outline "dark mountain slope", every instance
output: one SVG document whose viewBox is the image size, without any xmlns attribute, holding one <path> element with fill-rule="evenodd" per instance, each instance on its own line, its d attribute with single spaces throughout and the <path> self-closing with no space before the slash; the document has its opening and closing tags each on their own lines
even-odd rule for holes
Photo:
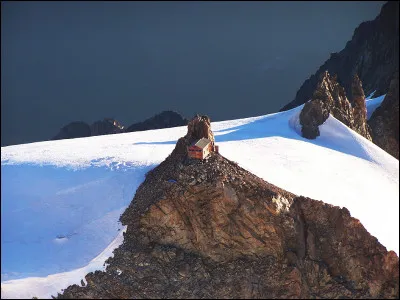
<svg viewBox="0 0 400 300">
<path fill-rule="evenodd" d="M 392 80 L 389 90 L 382 103 L 374 112 L 370 118 L 368 123 L 372 131 L 373 142 L 393 156 L 399 159 L 399 88 L 399 74 L 397 72 Z"/>
<path fill-rule="evenodd" d="M 306 102 L 310 99 L 315 88 L 322 73 L 326 71 L 333 75 L 337 75 L 340 85 L 344 87 L 347 96 L 352 103 L 353 99 L 351 89 L 352 79 L 355 74 L 359 76 L 363 84 L 364 91 L 367 95 L 376 90 L 376 96 L 388 93 L 390 82 L 395 72 L 399 67 L 399 1 L 389 1 L 383 6 L 379 15 L 372 21 L 363 22 L 360 26 L 355 29 L 352 39 L 348 42 L 343 50 L 338 53 L 332 53 L 330 58 L 319 68 L 317 72 L 304 82 L 298 91 L 294 100 L 282 108 L 281 111 L 287 110 L 300 105 Z"/>
</svg>

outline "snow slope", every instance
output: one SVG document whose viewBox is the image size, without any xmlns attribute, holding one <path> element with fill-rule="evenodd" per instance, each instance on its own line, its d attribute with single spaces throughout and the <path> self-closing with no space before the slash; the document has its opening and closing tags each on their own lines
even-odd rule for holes
<svg viewBox="0 0 400 300">
<path fill-rule="evenodd" d="M 1 223 L 2 227 L 1 298 L 50 297 L 71 284 L 79 284 L 87 272 L 102 269 L 104 261 L 122 241 L 122 226 L 118 222 L 118 218 L 133 198 L 136 189 L 143 180 L 146 172 L 164 160 L 173 149 L 178 138 L 186 134 L 186 126 L 157 130 L 65 140 L 43 142 L 11 146 L 1 148 Z M 300 137 L 298 118 L 301 106 L 288 111 L 257 117 L 219 122 L 213 122 L 212 126 L 221 154 L 269 182 L 294 193 L 340 206 L 346 206 L 354 218 L 358 218 L 370 233 L 376 237 L 388 249 L 399 253 L 399 161 L 331 116 L 320 128 L 322 135 L 313 141 Z M 369 112 L 378 106 L 384 97 L 380 99 L 368 99 L 367 106 Z"/>
<path fill-rule="evenodd" d="M 371 99 L 367 98 L 366 100 L 367 104 L 367 119 L 369 120 L 376 108 L 380 106 L 385 96 L 386 95 L 381 95 L 381 96 Z"/>
</svg>

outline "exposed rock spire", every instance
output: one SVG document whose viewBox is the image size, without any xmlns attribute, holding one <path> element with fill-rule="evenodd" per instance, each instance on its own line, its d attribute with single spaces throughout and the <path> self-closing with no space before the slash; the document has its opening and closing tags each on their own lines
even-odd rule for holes
<svg viewBox="0 0 400 300">
<path fill-rule="evenodd" d="M 206 138 L 215 143 L 214 135 L 211 129 L 211 122 L 209 116 L 203 116 L 195 115 L 189 122 L 187 126 L 188 129 L 187 134 L 179 139 L 174 150 L 171 154 L 172 157 L 181 156 L 183 159 L 187 154 L 187 146 L 191 145 L 195 141 L 202 138 Z"/>
<path fill-rule="evenodd" d="M 370 140 L 373 140 L 370 133 L 370 129 L 367 123 L 367 113 L 365 97 L 361 81 L 356 73 L 353 78 L 352 84 L 351 89 L 352 87 L 353 110 L 354 123 L 353 124 L 353 129 L 360 134 Z"/>
<path fill-rule="evenodd" d="M 357 75 L 355 76 L 352 88 L 356 102 L 354 110 L 347 97 L 344 88 L 337 82 L 337 76 L 331 76 L 326 70 L 321 76 L 319 82 L 311 100 L 305 104 L 300 114 L 300 123 L 302 126 L 302 135 L 307 138 L 313 139 L 320 135 L 318 126 L 323 124 L 329 116 L 329 113 L 350 128 L 362 135 L 367 139 L 371 140 L 366 118 L 366 109 L 365 98 L 361 83 Z"/>
</svg>

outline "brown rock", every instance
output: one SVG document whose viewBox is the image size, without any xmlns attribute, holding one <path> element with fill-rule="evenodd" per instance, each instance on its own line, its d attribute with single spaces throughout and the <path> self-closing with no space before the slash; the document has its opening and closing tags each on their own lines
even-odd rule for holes
<svg viewBox="0 0 400 300">
<path fill-rule="evenodd" d="M 304 106 L 300 114 L 300 123 L 302 126 L 302 136 L 310 139 L 314 139 L 320 135 L 319 126 L 323 124 L 329 116 L 329 110 L 327 110 L 326 105 L 320 100 L 312 100 L 314 101 L 307 102 Z"/>
<path fill-rule="evenodd" d="M 355 100 L 355 105 L 354 110 L 346 96 L 344 89 L 337 81 L 337 76 L 332 76 L 326 71 L 321 77 L 316 89 L 313 94 L 311 101 L 307 102 L 304 106 L 300 114 L 300 123 L 302 126 L 302 136 L 308 138 L 313 139 L 319 136 L 319 125 L 323 124 L 328 117 L 329 113 L 350 128 L 362 135 L 367 139 L 371 140 L 366 118 L 366 110 L 365 97 L 362 88 L 361 82 L 357 76 L 354 77 L 353 88 L 353 93 Z"/>
<path fill-rule="evenodd" d="M 202 116 L 196 115 L 193 119 L 189 121 L 187 126 L 188 128 L 187 134 L 183 137 L 179 139 L 175 147 L 175 148 L 171 154 L 172 157 L 179 160 L 187 156 L 187 147 L 197 140 L 202 138 L 206 138 L 215 143 L 214 135 L 211 129 L 211 122 L 209 116 Z"/>
<path fill-rule="evenodd" d="M 354 126 L 353 129 L 361 135 L 368 139 L 372 141 L 372 138 L 370 134 L 370 129 L 367 123 L 367 113 L 365 97 L 361 81 L 356 73 L 353 78 L 352 85 L 353 109 Z"/>
<path fill-rule="evenodd" d="M 207 116 L 200 116 L 196 115 L 188 124 L 188 132 L 186 136 L 187 140 L 188 138 L 190 142 L 203 138 L 206 138 L 214 142 L 215 141 L 214 136 L 211 130 L 211 122 L 209 117 Z"/>
</svg>

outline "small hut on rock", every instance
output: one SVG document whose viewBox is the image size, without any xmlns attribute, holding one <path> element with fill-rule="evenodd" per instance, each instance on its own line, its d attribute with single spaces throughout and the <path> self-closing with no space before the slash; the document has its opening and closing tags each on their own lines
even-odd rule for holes
<svg viewBox="0 0 400 300">
<path fill-rule="evenodd" d="M 211 152 L 214 150 L 213 143 L 212 141 L 206 138 L 201 138 L 188 147 L 188 156 L 192 158 L 202 159 L 206 158 L 209 154 Z"/>
</svg>

